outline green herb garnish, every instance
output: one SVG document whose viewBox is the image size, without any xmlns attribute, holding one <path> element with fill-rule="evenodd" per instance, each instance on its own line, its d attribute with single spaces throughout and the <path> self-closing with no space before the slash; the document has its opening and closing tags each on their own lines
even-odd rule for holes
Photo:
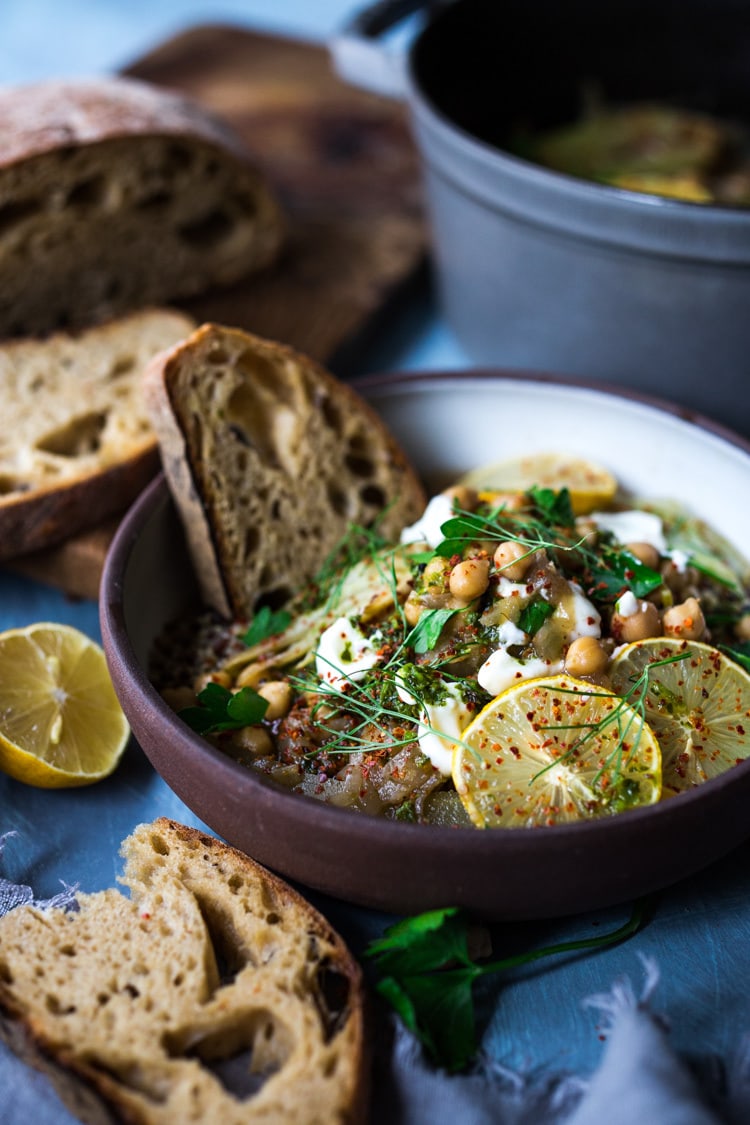
<svg viewBox="0 0 750 1125">
<path fill-rule="evenodd" d="M 405 638 L 404 645 L 413 648 L 416 653 L 423 654 L 435 648 L 445 625 L 450 618 L 461 610 L 454 608 L 441 608 L 424 611 L 421 615 L 417 623 Z"/>
<path fill-rule="evenodd" d="M 216 683 L 210 683 L 197 695 L 199 706 L 189 707 L 178 712 L 178 716 L 199 734 L 215 733 L 239 729 L 245 726 L 260 723 L 268 707 L 268 701 L 250 687 L 244 687 L 233 693 L 226 688 Z"/>
<path fill-rule="evenodd" d="M 530 636 L 534 636 L 547 619 L 554 613 L 556 607 L 540 598 L 529 603 L 521 612 L 517 623 L 518 628 Z"/>
<path fill-rule="evenodd" d="M 292 620 L 292 615 L 287 611 L 283 610 L 273 611 L 267 606 L 262 606 L 254 616 L 249 627 L 241 639 L 246 646 L 251 647 L 268 638 L 281 633 L 288 627 Z"/>
<path fill-rule="evenodd" d="M 648 567 L 627 551 L 603 547 L 598 556 L 587 557 L 587 575 L 591 584 L 590 595 L 601 601 L 616 600 L 627 588 L 638 598 L 645 598 L 664 583 L 660 573 Z"/>
<path fill-rule="evenodd" d="M 556 526 L 571 528 L 575 526 L 575 522 L 569 490 L 565 488 L 558 490 L 537 487 L 535 486 L 528 490 L 528 494 L 538 515 L 546 522 Z"/>
<path fill-rule="evenodd" d="M 438 557 L 449 558 L 461 554 L 467 545 L 483 539 L 498 539 L 502 537 L 499 527 L 495 519 L 491 518 L 486 518 L 478 514 L 462 513 L 448 520 L 441 525 L 441 532 L 444 538 L 434 552 Z"/>
<path fill-rule="evenodd" d="M 499 960 L 480 964 L 473 960 L 468 949 L 469 919 L 459 908 L 439 909 L 405 919 L 388 928 L 383 937 L 370 943 L 364 954 L 375 962 L 380 976 L 376 986 L 378 991 L 395 1009 L 407 1027 L 419 1038 L 434 1061 L 450 1071 L 459 1071 L 468 1065 L 477 1050 L 473 989 L 474 982 L 481 977 L 499 973 L 550 956 L 606 947 L 622 941 L 636 933 L 646 921 L 648 899 L 635 902 L 629 921 L 612 932 L 595 937 L 560 943 Z"/>
<path fill-rule="evenodd" d="M 384 517 L 388 509 L 384 509 L 378 516 L 374 524 L 369 528 L 353 523 L 349 524 L 344 535 L 325 560 L 313 580 L 312 586 L 315 596 L 315 604 L 320 604 L 326 600 L 335 601 L 336 596 L 349 571 L 361 561 L 376 554 L 387 546 L 387 540 L 378 532 L 377 527 Z"/>
</svg>

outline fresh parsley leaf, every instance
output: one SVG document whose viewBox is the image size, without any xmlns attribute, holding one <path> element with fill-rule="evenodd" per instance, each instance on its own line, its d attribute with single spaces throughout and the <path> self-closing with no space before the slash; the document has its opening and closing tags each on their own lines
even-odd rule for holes
<svg viewBox="0 0 750 1125">
<path fill-rule="evenodd" d="M 465 514 L 449 519 L 440 526 L 444 539 L 435 550 L 435 554 L 444 558 L 449 558 L 457 554 L 462 554 L 468 543 L 474 542 L 479 539 L 498 537 L 497 526 L 480 515 Z"/>
<path fill-rule="evenodd" d="M 588 568 L 592 595 L 600 601 L 612 601 L 629 588 L 637 598 L 645 598 L 664 582 L 660 573 L 646 566 L 626 550 L 618 551 L 604 547 L 601 551 L 598 561 L 590 561 Z"/>
<path fill-rule="evenodd" d="M 554 526 L 565 527 L 575 527 L 575 522 L 569 490 L 565 488 L 558 491 L 548 488 L 541 488 L 534 486 L 527 491 L 539 516 L 544 520 Z"/>
<path fill-rule="evenodd" d="M 421 552 L 414 552 L 410 554 L 409 559 L 410 562 L 415 565 L 424 565 L 431 561 L 435 554 L 433 550 Z"/>
<path fill-rule="evenodd" d="M 267 709 L 269 702 L 251 688 L 243 687 L 235 693 L 216 683 L 209 683 L 198 695 L 198 706 L 186 708 L 178 712 L 178 716 L 199 734 L 204 734 L 239 729 L 245 726 L 260 723 Z"/>
<path fill-rule="evenodd" d="M 403 919 L 387 929 L 382 937 L 370 942 L 366 955 L 376 958 L 379 970 L 384 976 L 395 975 L 400 977 L 441 967 L 453 959 L 468 964 L 467 939 L 467 925 L 462 913 L 457 907 L 438 909 Z"/>
<path fill-rule="evenodd" d="M 405 644 L 413 648 L 415 652 L 421 654 L 431 651 L 437 644 L 441 633 L 447 621 L 460 610 L 456 608 L 440 608 L 423 612 L 417 623 L 406 637 Z"/>
<path fill-rule="evenodd" d="M 292 621 L 292 617 L 290 613 L 284 610 L 272 611 L 269 606 L 262 606 L 254 616 L 249 627 L 242 638 L 244 644 L 251 647 L 268 638 L 284 631 Z"/>
<path fill-rule="evenodd" d="M 530 636 L 534 635 L 554 612 L 554 606 L 540 598 L 529 603 L 521 612 L 518 622 L 518 627 Z"/>
<path fill-rule="evenodd" d="M 407 1026 L 422 1042 L 433 1059 L 450 1071 L 458 1071 L 467 1066 L 477 1049 L 472 984 L 481 971 L 476 965 L 441 971 L 437 989 L 434 978 L 419 976 L 398 980 L 392 977 L 381 980 L 377 986 L 378 992 L 393 1005 Z"/>
<path fill-rule="evenodd" d="M 628 922 L 610 933 L 563 943 L 514 955 L 503 960 L 479 964 L 470 957 L 468 949 L 469 918 L 457 908 L 435 910 L 403 920 L 388 928 L 380 939 L 370 943 L 364 955 L 373 958 L 381 977 L 377 984 L 378 991 L 394 1008 L 408 1028 L 417 1036 L 436 1063 L 451 1071 L 461 1070 L 469 1063 L 476 1049 L 475 1015 L 472 988 L 476 979 L 520 966 L 548 956 L 604 947 L 626 939 L 638 931 L 646 920 L 648 899 L 636 902 Z"/>
</svg>

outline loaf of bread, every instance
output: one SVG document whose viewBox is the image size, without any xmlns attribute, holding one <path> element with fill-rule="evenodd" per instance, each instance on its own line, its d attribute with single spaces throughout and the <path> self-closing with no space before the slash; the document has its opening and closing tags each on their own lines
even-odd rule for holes
<svg viewBox="0 0 750 1125">
<path fill-rule="evenodd" d="M 204 600 L 225 617 L 248 618 L 259 601 L 278 606 L 316 574 L 351 525 L 376 526 L 389 539 L 422 512 L 425 500 L 419 480 L 377 414 L 351 389 L 309 359 L 280 344 L 210 323 L 152 362 L 144 375 L 145 399 L 160 446 L 165 473 L 183 521 Z"/>
<path fill-rule="evenodd" d="M 2 395 L 2 427 L 0 431 L 0 559 L 6 559 L 50 546 L 116 512 L 121 512 L 158 470 L 159 456 L 142 394 L 142 373 L 150 358 L 190 334 L 195 326 L 189 317 L 164 309 L 149 309 L 85 331 L 78 335 L 60 334 L 41 340 L 8 341 L 0 347 L 0 388 Z"/>
<path fill-rule="evenodd" d="M 243 145 L 227 127 L 190 100 L 134 80 L 113 78 L 82 81 L 49 81 L 0 91 L 0 337 L 30 335 L 103 321 L 130 309 L 168 302 L 236 281 L 267 264 L 277 255 L 283 228 L 279 208 L 260 174 L 251 165 Z"/>
<path fill-rule="evenodd" d="M 138 826 L 123 846 L 128 897 L 115 890 L 79 895 L 79 912 L 18 907 L 0 920 L 0 1028 L 14 1049 L 51 1075 L 64 1101 L 82 1121 L 104 1125 L 219 1125 L 292 1125 L 331 1125 L 363 1119 L 366 1089 L 361 972 L 340 938 L 302 896 L 251 860 L 210 836 L 165 819 Z"/>
</svg>

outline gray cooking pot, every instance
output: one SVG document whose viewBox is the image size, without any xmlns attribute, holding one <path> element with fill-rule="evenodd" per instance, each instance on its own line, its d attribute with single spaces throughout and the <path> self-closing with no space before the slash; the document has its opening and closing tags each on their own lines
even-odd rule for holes
<svg viewBox="0 0 750 1125">
<path fill-rule="evenodd" d="M 386 0 L 356 15 L 331 47 L 336 67 L 344 77 L 377 92 L 406 99 L 423 164 L 440 293 L 448 321 L 472 359 L 481 364 L 531 368 L 602 379 L 664 396 L 750 433 L 750 209 L 684 202 L 595 184 L 542 168 L 503 149 L 515 129 L 550 127 L 576 118 L 592 88 L 607 102 L 658 100 L 750 122 L 750 4 L 745 0 L 541 0 L 463 0 L 428 5 L 428 18 L 407 49 L 393 52 L 380 37 L 391 25 L 426 5 L 410 0 Z"/>
</svg>

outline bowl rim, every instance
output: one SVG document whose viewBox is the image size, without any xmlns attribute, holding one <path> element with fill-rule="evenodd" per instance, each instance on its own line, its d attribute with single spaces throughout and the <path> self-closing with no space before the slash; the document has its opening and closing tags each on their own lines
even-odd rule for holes
<svg viewBox="0 0 750 1125">
<path fill-rule="evenodd" d="M 391 845 L 409 847 L 419 840 L 430 843 L 433 853 L 470 854 L 532 850 L 541 854 L 565 842 L 582 844 L 606 828 L 612 840 L 620 833 L 631 834 L 644 819 L 661 818 L 666 825 L 690 814 L 691 806 L 709 795 L 714 799 L 750 772 L 750 758 L 701 786 L 680 794 L 679 798 L 635 809 L 610 817 L 549 826 L 537 832 L 502 827 L 485 832 L 466 827 L 426 826 L 371 817 L 290 792 L 256 772 L 241 766 L 185 725 L 154 688 L 138 658 L 126 626 L 123 608 L 124 576 L 143 525 L 155 515 L 160 506 L 173 504 L 165 477 L 160 473 L 144 490 L 125 515 L 113 539 L 105 561 L 100 588 L 99 609 L 104 646 L 111 673 L 117 663 L 148 711 L 160 722 L 173 729 L 194 753 L 210 760 L 215 771 L 252 793 L 255 800 L 275 805 L 280 801 L 292 812 L 299 826 L 332 831 L 334 835 L 378 838 L 387 831 Z M 490 382 L 550 383 L 570 390 L 598 391 L 605 397 L 626 398 L 655 411 L 677 417 L 737 447 L 750 457 L 750 441 L 723 425 L 665 399 L 594 380 L 497 368 L 458 368 L 453 370 L 395 371 L 364 376 L 350 382 L 360 392 L 406 388 L 433 382 L 461 381 L 468 377 Z"/>
</svg>

